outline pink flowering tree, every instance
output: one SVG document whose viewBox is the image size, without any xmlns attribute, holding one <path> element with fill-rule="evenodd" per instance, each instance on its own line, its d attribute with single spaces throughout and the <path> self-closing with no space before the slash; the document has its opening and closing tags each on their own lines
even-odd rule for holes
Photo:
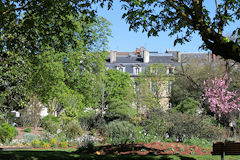
<svg viewBox="0 0 240 160">
<path fill-rule="evenodd" d="M 232 80 L 231 77 L 230 79 L 227 73 L 226 74 L 220 77 L 221 78 L 215 77 L 212 81 L 209 77 L 208 80 L 204 81 L 203 85 L 204 89 L 205 92 L 204 97 L 208 99 L 208 101 L 210 104 L 210 111 L 216 114 L 217 115 L 219 119 L 222 115 L 228 115 L 234 111 L 240 111 L 240 98 L 237 92 L 238 91 L 229 91 L 228 88 Z"/>
</svg>

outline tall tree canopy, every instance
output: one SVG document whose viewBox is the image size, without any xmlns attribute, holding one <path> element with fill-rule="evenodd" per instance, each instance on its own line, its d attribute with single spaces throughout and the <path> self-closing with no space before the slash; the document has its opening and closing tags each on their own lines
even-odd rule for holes
<svg viewBox="0 0 240 160">
<path fill-rule="evenodd" d="M 224 30 L 231 22 L 235 23 L 239 23 L 240 17 L 240 0 L 215 0 L 216 6 L 211 6 L 215 8 L 215 14 L 212 18 L 210 15 L 210 11 L 205 8 L 207 8 L 204 0 L 134 0 L 120 0 L 125 2 L 123 7 L 126 11 L 123 16 L 130 25 L 130 29 L 137 31 L 142 28 L 142 32 L 148 32 L 148 36 L 158 36 L 159 32 L 162 31 L 170 30 L 170 36 L 177 34 L 181 34 L 182 35 L 185 31 L 185 35 L 181 37 L 177 37 L 174 44 L 187 42 L 191 40 L 191 35 L 195 32 L 199 33 L 204 43 L 203 47 L 211 50 L 214 54 L 222 56 L 225 59 L 232 59 L 240 63 L 240 28 L 236 27 L 232 34 L 238 37 L 234 40 L 231 40 L 223 35 Z"/>
<path fill-rule="evenodd" d="M 53 1 L 37 0 L 30 1 L 26 0 L 4 0 L 0 2 L 0 95 L 0 100 L 1 110 L 6 109 L 11 110 L 19 108 L 23 101 L 27 102 L 27 94 L 35 94 L 39 96 L 42 102 L 46 102 L 54 98 L 58 98 L 58 101 L 62 100 L 62 104 L 70 102 L 65 98 L 75 96 L 81 102 L 82 96 L 86 97 L 86 94 L 81 91 L 84 89 L 84 82 L 90 86 L 96 78 L 98 73 L 104 65 L 105 57 L 103 53 L 106 49 L 107 43 L 107 38 L 110 34 L 108 27 L 111 24 L 103 18 L 96 17 L 95 12 L 91 7 L 92 4 L 87 1 L 80 1 L 72 0 L 68 1 L 58 0 Z"/>
</svg>

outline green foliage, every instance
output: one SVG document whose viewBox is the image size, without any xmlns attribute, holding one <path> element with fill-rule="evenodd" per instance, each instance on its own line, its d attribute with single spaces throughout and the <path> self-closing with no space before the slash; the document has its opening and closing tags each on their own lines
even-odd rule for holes
<svg viewBox="0 0 240 160">
<path fill-rule="evenodd" d="M 233 30 L 232 35 L 237 36 L 237 40 L 231 40 L 223 35 L 223 31 L 228 26 L 233 23 L 238 24 L 240 19 L 239 12 L 239 8 L 240 2 L 235 0 L 221 1 L 219 2 L 215 1 L 217 7 L 216 11 L 211 9 L 206 6 L 206 1 L 202 0 L 201 1 L 197 0 L 195 1 L 187 0 L 183 1 L 179 0 L 169 1 L 162 0 L 154 1 L 132 1 L 124 0 L 123 8 L 125 12 L 122 17 L 125 18 L 126 22 L 130 25 L 129 29 L 132 30 L 137 31 L 141 30 L 148 33 L 148 36 L 159 36 L 160 31 L 169 31 L 169 36 L 176 36 L 174 43 L 175 46 L 178 43 L 183 44 L 190 41 L 192 38 L 192 34 L 198 31 L 204 43 L 201 47 L 205 49 L 210 49 L 213 53 L 222 57 L 226 59 L 232 59 L 238 62 L 240 61 L 240 48 L 239 39 L 240 31 L 236 24 Z"/>
<path fill-rule="evenodd" d="M 184 144 L 193 145 L 195 145 L 199 147 L 207 148 L 211 148 L 212 146 L 212 142 L 207 140 L 194 137 L 189 138 L 191 139 L 187 139 L 183 141 Z"/>
<path fill-rule="evenodd" d="M 156 136 L 152 134 L 147 133 L 143 127 L 139 126 L 137 128 L 136 126 L 135 137 L 134 143 L 142 142 L 144 143 L 157 142 L 161 141 L 161 137 Z"/>
<path fill-rule="evenodd" d="M 32 141 L 32 146 L 35 148 L 40 148 L 41 144 L 41 141 L 37 139 L 36 139 Z"/>
<path fill-rule="evenodd" d="M 79 117 L 79 122 L 81 126 L 84 130 L 88 130 L 95 129 L 102 131 L 105 129 L 106 122 L 104 118 L 100 115 L 94 112 L 90 113 L 86 112 L 88 113 L 85 113 Z"/>
<path fill-rule="evenodd" d="M 204 139 L 211 140 L 215 140 L 220 138 L 224 135 L 223 134 L 222 130 L 212 124 L 208 123 L 205 123 L 204 118 L 205 120 L 204 116 L 198 116 L 187 114 L 180 113 L 176 112 L 169 112 L 166 118 L 167 118 L 169 128 L 168 129 L 168 133 L 170 136 L 171 137 L 177 138 L 178 140 L 182 141 L 186 139 L 190 139 L 192 137 L 202 138 Z"/>
<path fill-rule="evenodd" d="M 127 121 L 122 121 L 117 120 L 110 122 L 106 127 L 106 133 L 108 138 L 108 142 L 112 144 L 124 144 L 128 143 L 133 142 L 135 141 L 136 129 L 136 127 L 132 124 Z"/>
<path fill-rule="evenodd" d="M 33 3 L 25 1 L 18 2 L 12 1 L 2 3 L 0 18 L 4 25 L 1 26 L 0 41 L 1 54 L 0 59 L 1 63 L 0 68 L 0 110 L 4 113 L 23 108 L 29 101 L 29 95 L 34 95 L 38 96 L 41 102 L 46 104 L 55 98 L 62 110 L 64 108 L 66 116 L 77 118 L 83 109 L 84 105 L 91 106 L 98 103 L 94 94 L 96 78 L 99 73 L 105 65 L 105 58 L 107 42 L 107 38 L 111 32 L 108 27 L 111 24 L 105 19 L 100 17 L 96 17 L 95 14 L 87 9 L 92 4 L 81 2 L 81 6 L 78 2 L 59 2 L 54 3 L 48 2 Z M 43 15 L 48 16 L 45 19 Z M 64 13 L 59 12 L 61 9 Z"/>
<path fill-rule="evenodd" d="M 31 128 L 26 128 L 25 127 L 24 132 L 29 133 L 30 133 L 32 132 Z"/>
<path fill-rule="evenodd" d="M 50 148 L 51 147 L 50 143 L 46 142 L 43 142 L 41 145 L 41 147 L 46 148 Z"/>
<path fill-rule="evenodd" d="M 56 138 L 52 138 L 49 140 L 49 144 L 50 143 L 52 148 L 56 148 L 58 146 L 57 142 L 58 142 Z"/>
<path fill-rule="evenodd" d="M 17 133 L 17 132 L 16 128 L 11 126 L 10 124 L 6 123 L 2 123 L 0 127 L 0 142 L 3 143 L 8 142 L 6 141 L 11 142 Z"/>
<path fill-rule="evenodd" d="M 193 99 L 188 97 L 188 98 L 181 102 L 180 104 L 173 108 L 175 110 L 179 112 L 191 114 L 195 114 L 198 108 L 200 103 L 197 101 Z"/>
<path fill-rule="evenodd" d="M 161 101 L 162 97 L 166 96 L 168 95 L 162 95 L 165 88 L 168 84 L 168 82 L 173 80 L 172 76 L 166 74 L 166 68 L 163 64 L 159 63 L 161 64 L 152 64 L 147 67 L 145 71 L 141 73 L 139 77 L 135 79 L 136 89 L 135 98 L 137 102 L 137 106 L 140 107 L 146 107 L 151 109 L 154 108 L 161 107 L 159 102 Z"/>
<path fill-rule="evenodd" d="M 23 135 L 23 139 L 24 143 L 33 143 L 31 142 L 37 139 L 37 136 L 33 134 L 29 133 L 27 133 Z"/>
<path fill-rule="evenodd" d="M 52 115 L 48 115 L 44 117 L 41 121 L 41 125 L 44 129 L 52 134 L 58 133 L 57 132 L 57 130 L 60 129 L 60 123 L 57 117 L 56 117 Z"/>
<path fill-rule="evenodd" d="M 188 63 L 180 68 L 177 69 L 176 75 L 175 80 L 172 87 L 172 91 L 170 99 L 170 101 L 172 104 L 173 108 L 174 108 L 184 102 L 185 100 L 184 105 L 188 103 L 193 103 L 195 107 L 198 103 L 193 100 L 200 102 L 202 101 L 203 85 L 203 81 L 207 79 L 209 77 L 214 77 L 221 74 L 225 71 L 225 62 L 219 60 L 213 63 L 215 64 L 209 63 L 207 62 L 203 63 L 198 59 L 191 59 Z M 205 106 L 208 104 L 203 103 L 200 107 L 205 108 L 209 108 Z"/>
<path fill-rule="evenodd" d="M 122 73 L 121 71 L 113 69 L 110 69 L 105 71 L 105 73 L 100 74 L 97 83 L 97 94 L 99 101 L 98 109 L 100 110 L 100 114 L 103 118 L 105 116 L 107 119 L 111 121 L 111 120 L 119 118 L 123 119 L 128 118 L 136 113 L 132 106 L 134 91 L 134 90 L 130 76 L 128 73 Z M 103 113 L 106 112 L 106 114 Z"/>
<path fill-rule="evenodd" d="M 165 114 L 164 111 L 161 110 L 161 108 L 155 108 L 157 109 L 153 109 L 149 111 L 148 111 L 146 119 L 141 122 L 141 124 L 143 127 L 146 133 L 163 139 L 164 138 L 166 133 L 168 130 L 168 123 L 164 116 L 163 115 Z"/>
<path fill-rule="evenodd" d="M 61 142 L 60 145 L 61 148 L 67 148 L 68 147 L 68 143 L 64 141 L 65 142 Z"/>
<path fill-rule="evenodd" d="M 112 118 L 120 118 L 121 120 L 128 119 L 131 117 L 135 116 L 137 115 L 137 111 L 134 107 L 133 109 L 132 103 L 131 105 L 128 101 L 124 101 L 117 99 L 112 99 L 109 104 L 109 107 L 107 111 L 105 116 L 111 119 Z"/>
<path fill-rule="evenodd" d="M 63 127 L 63 131 L 67 138 L 72 139 L 73 139 L 77 138 L 83 134 L 83 131 L 80 125 L 77 121 L 69 121 L 71 122 L 67 122 Z"/>
</svg>

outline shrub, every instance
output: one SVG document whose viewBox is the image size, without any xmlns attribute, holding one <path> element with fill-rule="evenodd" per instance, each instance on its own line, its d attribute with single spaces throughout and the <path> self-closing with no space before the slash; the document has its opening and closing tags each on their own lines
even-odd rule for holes
<svg viewBox="0 0 240 160">
<path fill-rule="evenodd" d="M 168 130 L 168 124 L 164 116 L 163 117 L 164 113 L 161 108 L 157 108 L 150 110 L 147 114 L 147 118 L 141 122 L 141 126 L 143 126 L 143 128 L 147 135 L 148 134 L 161 138 L 164 138 L 165 135 Z"/>
<path fill-rule="evenodd" d="M 166 119 L 167 119 L 169 123 L 168 133 L 170 137 L 173 137 L 180 141 L 184 141 L 185 139 L 189 139 L 192 137 L 197 137 L 202 139 L 213 140 L 218 138 L 218 136 L 223 132 L 215 126 L 209 123 L 205 123 L 204 119 L 206 118 L 203 116 L 197 116 L 188 114 L 173 112 L 169 112 L 167 115 Z"/>
<path fill-rule="evenodd" d="M 136 127 L 135 137 L 135 141 L 133 142 L 145 142 L 143 143 L 157 142 L 161 140 L 158 136 L 155 136 L 151 134 L 146 133 L 146 132 L 141 126 L 137 126 L 139 127 Z"/>
<path fill-rule="evenodd" d="M 135 141 L 136 131 L 136 127 L 132 124 L 127 121 L 122 121 L 117 120 L 110 122 L 106 127 L 106 133 L 108 137 L 108 141 L 112 144 L 125 144 L 130 142 L 134 142 Z"/>
<path fill-rule="evenodd" d="M 33 134 L 29 133 L 27 133 L 23 135 L 23 139 L 24 143 L 32 143 L 32 140 L 33 142 L 36 138 L 37 140 L 37 136 Z"/>
<path fill-rule="evenodd" d="M 67 148 L 68 147 L 68 143 L 66 142 L 61 142 L 60 145 L 61 148 Z"/>
<path fill-rule="evenodd" d="M 36 139 L 32 141 L 32 144 L 34 148 L 40 148 L 41 144 L 41 141 L 37 139 Z"/>
<path fill-rule="evenodd" d="M 33 131 L 29 128 L 25 128 L 24 131 L 24 132 L 31 133 Z"/>
<path fill-rule="evenodd" d="M 50 143 L 46 142 L 43 142 L 42 145 L 43 148 L 50 148 L 51 147 Z"/>
<path fill-rule="evenodd" d="M 79 122 L 83 129 L 86 130 L 90 130 L 94 128 L 95 129 L 99 130 L 100 132 L 104 130 L 105 128 L 106 122 L 104 118 L 99 114 L 95 113 L 90 113 L 92 114 L 86 114 L 82 115 L 79 119 Z"/>
<path fill-rule="evenodd" d="M 205 147 L 210 148 L 211 148 L 212 144 L 212 142 L 210 142 L 204 139 L 202 139 L 195 137 L 191 137 L 190 139 L 186 139 L 184 142 L 185 144 L 194 145 L 201 147 L 207 148 Z"/>
<path fill-rule="evenodd" d="M 17 130 L 9 124 L 7 123 L 2 123 L 0 127 L 0 142 L 2 143 L 11 142 L 13 139 L 17 134 Z"/>
<path fill-rule="evenodd" d="M 52 134 L 58 133 L 57 132 L 57 131 L 60 127 L 60 122 L 59 124 L 58 118 L 52 115 L 49 115 L 45 116 L 41 121 L 41 125 L 43 129 L 44 127 L 44 129 Z"/>
<path fill-rule="evenodd" d="M 52 147 L 55 148 L 58 146 L 57 141 L 57 139 L 55 138 L 51 138 L 53 139 L 49 139 L 51 140 L 49 141 Z"/>
<path fill-rule="evenodd" d="M 72 121 L 68 122 L 68 123 L 64 125 L 64 132 L 67 138 L 72 139 L 74 139 L 82 135 L 83 133 L 83 131 L 80 125 L 77 121 Z"/>
<path fill-rule="evenodd" d="M 200 103 L 197 101 L 193 99 L 188 97 L 189 98 L 187 98 L 178 105 L 175 107 L 173 109 L 179 112 L 191 114 L 197 113 L 196 112 Z"/>
</svg>

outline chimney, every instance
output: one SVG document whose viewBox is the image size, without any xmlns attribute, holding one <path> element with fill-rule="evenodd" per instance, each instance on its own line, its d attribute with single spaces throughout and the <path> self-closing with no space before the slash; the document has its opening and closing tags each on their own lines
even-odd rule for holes
<svg viewBox="0 0 240 160">
<path fill-rule="evenodd" d="M 180 64 L 181 60 L 181 53 L 179 52 L 177 52 L 177 60 Z"/>
<path fill-rule="evenodd" d="M 145 50 L 143 52 L 143 62 L 145 63 L 149 63 L 149 51 Z"/>
<path fill-rule="evenodd" d="M 116 62 L 116 51 L 110 51 L 110 63 L 112 63 Z"/>
<path fill-rule="evenodd" d="M 140 49 L 140 56 L 143 57 L 144 52 L 145 48 L 142 46 Z"/>
<path fill-rule="evenodd" d="M 135 52 L 138 53 L 139 53 L 139 49 L 137 47 Z"/>
</svg>

